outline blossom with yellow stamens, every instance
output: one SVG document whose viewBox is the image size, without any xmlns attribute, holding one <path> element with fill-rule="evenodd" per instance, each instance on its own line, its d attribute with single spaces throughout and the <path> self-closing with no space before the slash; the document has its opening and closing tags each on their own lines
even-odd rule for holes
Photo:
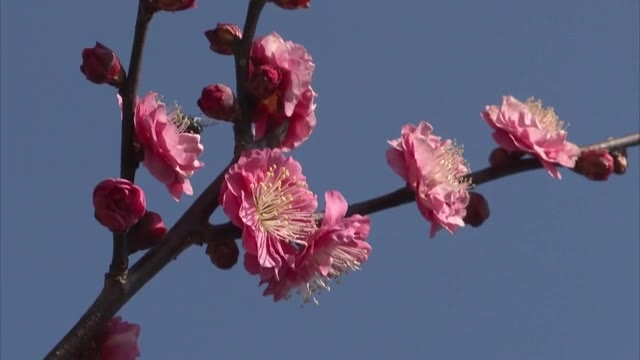
<svg viewBox="0 0 640 360">
<path fill-rule="evenodd" d="M 317 207 L 316 197 L 309 189 L 299 163 L 290 157 L 285 157 L 280 150 L 272 149 L 246 151 L 236 164 L 229 169 L 222 186 L 219 200 L 224 211 L 230 218 L 233 224 L 242 229 L 242 244 L 247 254 L 256 256 L 259 267 L 271 269 L 277 277 L 279 268 L 301 247 L 306 246 L 306 240 L 317 228 L 314 218 L 314 212 Z"/>
<path fill-rule="evenodd" d="M 482 118 L 491 126 L 494 131 L 492 135 L 497 144 L 508 151 L 522 151 L 535 155 L 552 177 L 560 179 L 561 175 L 554 164 L 558 164 L 568 168 L 573 168 L 581 150 L 574 144 L 567 141 L 567 134 L 563 122 L 559 120 L 552 107 L 543 108 L 540 100 L 528 99 L 523 103 L 511 96 L 503 96 L 501 107 L 493 105 L 487 106 L 481 114 Z"/>
</svg>

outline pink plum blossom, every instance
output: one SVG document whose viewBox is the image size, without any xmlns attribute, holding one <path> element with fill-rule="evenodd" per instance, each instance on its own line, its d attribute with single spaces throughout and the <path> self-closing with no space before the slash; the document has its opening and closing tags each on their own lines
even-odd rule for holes
<svg viewBox="0 0 640 360">
<path fill-rule="evenodd" d="M 291 157 L 285 157 L 279 149 L 247 150 L 228 171 L 222 184 L 219 201 L 224 211 L 230 218 L 233 224 L 242 229 L 242 245 L 247 253 L 256 256 L 260 267 L 271 269 L 274 275 L 278 277 L 278 270 L 296 251 L 295 244 L 304 245 L 308 236 L 316 229 L 314 214 L 317 204 L 316 196 L 309 190 L 300 164 Z"/>
<path fill-rule="evenodd" d="M 285 41 L 276 33 L 272 33 L 266 36 L 255 39 L 252 45 L 249 65 L 250 79 L 254 79 L 255 88 L 260 91 L 254 91 L 258 105 L 253 115 L 254 129 L 257 140 L 280 126 L 284 121 L 288 122 L 287 129 L 280 141 L 279 148 L 286 151 L 298 146 L 309 137 L 316 124 L 316 119 L 314 111 L 316 106 L 314 102 L 316 95 L 311 86 L 311 77 L 315 67 L 311 57 L 303 46 L 289 41 Z M 257 74 L 259 79 L 263 81 L 255 81 Z"/>
<path fill-rule="evenodd" d="M 428 122 L 421 122 L 417 127 L 410 124 L 403 126 L 400 138 L 388 142 L 391 146 L 386 153 L 387 163 L 398 175 L 404 179 L 415 194 L 417 207 L 424 218 L 431 223 L 430 237 L 434 237 L 436 232 L 442 227 L 453 234 L 457 227 L 465 226 L 463 220 L 466 213 L 466 207 L 469 200 L 468 189 L 469 185 L 467 181 L 461 180 L 463 176 L 469 173 L 469 169 L 462 156 L 462 150 L 456 146 L 451 140 L 444 140 L 432 134 L 433 128 Z"/>
<path fill-rule="evenodd" d="M 132 360 L 138 358 L 140 354 L 137 343 L 140 332 L 140 326 L 137 324 L 131 324 L 125 321 L 122 321 L 120 316 L 116 316 L 109 322 L 105 331 L 100 338 L 98 343 L 99 349 L 99 360 Z"/>
<path fill-rule="evenodd" d="M 561 175 L 554 164 L 559 164 L 565 167 L 573 168 L 580 151 L 576 145 L 566 140 L 567 136 L 563 123 L 558 119 L 552 107 L 542 108 L 541 101 L 530 98 L 523 103 L 511 96 L 503 96 L 501 107 L 493 105 L 486 107 L 481 116 L 494 131 L 492 135 L 498 145 L 510 151 L 523 151 L 534 155 L 541 163 L 552 177 L 560 179 Z"/>
<path fill-rule="evenodd" d="M 194 172 L 205 165 L 197 159 L 203 150 L 199 135 L 185 132 L 186 128 L 184 116 L 178 107 L 167 113 L 165 104 L 160 101 L 157 94 L 150 91 L 143 99 L 137 99 L 134 119 L 135 127 L 135 141 L 140 147 L 144 156 L 142 163 L 156 179 L 165 185 L 170 194 L 176 201 L 180 200 L 182 193 L 192 195 L 193 191 L 189 178 Z M 122 100 L 118 95 L 120 106 Z"/>
<path fill-rule="evenodd" d="M 295 290 L 302 296 L 304 304 L 311 301 L 317 304 L 316 293 L 323 289 L 329 291 L 331 282 L 339 283 L 340 277 L 349 272 L 360 269 L 360 265 L 367 260 L 372 248 L 366 241 L 370 228 L 369 218 L 365 216 L 355 215 L 345 218 L 348 205 L 343 196 L 338 191 L 329 191 L 325 193 L 326 206 L 321 226 L 314 233 L 309 236 L 305 247 L 301 248 L 296 255 L 293 262 L 287 263 L 282 269 L 279 277 L 271 276 L 271 273 L 260 268 L 254 256 L 249 255 L 245 257 L 245 266 L 250 273 L 260 275 L 262 284 L 267 284 L 264 295 L 272 295 L 275 301 L 289 298 L 291 290 Z"/>
</svg>

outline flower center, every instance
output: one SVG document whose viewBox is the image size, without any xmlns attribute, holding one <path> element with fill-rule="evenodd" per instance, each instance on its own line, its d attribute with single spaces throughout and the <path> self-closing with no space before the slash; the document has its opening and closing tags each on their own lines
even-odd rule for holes
<svg viewBox="0 0 640 360">
<path fill-rule="evenodd" d="M 532 96 L 525 101 L 525 105 L 527 106 L 541 128 L 551 133 L 563 131 L 564 127 L 564 123 L 559 120 L 552 107 L 543 108 L 540 100 L 535 100 Z"/>
<path fill-rule="evenodd" d="M 264 179 L 258 186 L 252 185 L 254 203 L 256 208 L 257 220 L 262 230 L 280 240 L 302 245 L 306 245 L 307 238 L 316 228 L 313 211 L 307 211 L 310 193 L 305 182 L 298 180 L 288 172 L 287 168 L 277 167 L 271 164 Z"/>
<path fill-rule="evenodd" d="M 369 253 L 367 249 L 350 246 L 338 245 L 320 252 L 315 256 L 329 256 L 331 259 L 331 265 L 326 276 L 317 271 L 309 280 L 298 289 L 298 293 L 303 297 L 303 304 L 313 301 L 317 306 L 318 302 L 314 295 L 323 289 L 329 292 L 331 289 L 329 285 L 330 280 L 339 285 L 341 276 L 352 271 L 360 270 L 361 263 L 360 259 L 366 259 Z"/>
<path fill-rule="evenodd" d="M 454 189 L 465 189 L 469 187 L 471 181 L 461 178 L 469 172 L 469 168 L 462 156 L 463 150 L 452 142 L 448 140 L 434 151 L 434 162 L 432 163 L 428 172 L 429 183 L 430 187 L 434 187 L 438 185 L 444 184 L 448 185 Z"/>
</svg>

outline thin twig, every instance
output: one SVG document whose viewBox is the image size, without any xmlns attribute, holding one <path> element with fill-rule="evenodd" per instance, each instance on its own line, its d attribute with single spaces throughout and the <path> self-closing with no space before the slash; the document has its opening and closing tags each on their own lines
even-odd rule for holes
<svg viewBox="0 0 640 360">
<path fill-rule="evenodd" d="M 413 192 L 410 188 L 404 187 L 383 195 L 360 202 L 349 205 L 346 217 L 355 214 L 366 215 L 404 205 L 415 201 L 415 196 Z M 475 185 L 479 185 L 511 175 L 528 171 L 542 168 L 541 162 L 534 158 L 519 159 L 508 166 L 498 168 L 494 167 L 489 167 L 471 174 L 467 178 Z M 640 133 L 636 133 L 625 136 L 582 147 L 582 151 L 597 149 L 603 149 L 612 150 L 640 145 Z M 214 242 L 225 239 L 239 238 L 241 235 L 241 230 L 230 222 L 223 224 L 212 226 L 210 230 L 210 235 L 209 242 Z"/>
<path fill-rule="evenodd" d="M 135 154 L 134 145 L 134 121 L 136 102 L 136 94 L 145 40 L 148 27 L 153 15 L 144 5 L 145 1 L 139 1 L 137 15 L 127 78 L 119 93 L 122 99 L 121 147 L 120 170 L 120 177 L 135 182 L 135 173 L 138 167 L 138 160 Z M 126 234 L 114 233 L 112 257 L 106 281 L 113 280 L 115 284 L 123 284 L 126 278 L 128 266 L 128 253 Z"/>
<path fill-rule="evenodd" d="M 236 89 L 238 105 L 241 112 L 233 127 L 235 142 L 235 146 L 234 153 L 237 155 L 253 143 L 253 135 L 251 127 L 251 116 L 255 104 L 252 104 L 247 92 L 248 76 L 248 67 L 251 45 L 254 38 L 260 14 L 265 4 L 266 0 L 251 0 L 248 6 L 245 22 L 243 30 L 242 39 L 235 50 L 234 56 L 236 77 Z"/>
</svg>

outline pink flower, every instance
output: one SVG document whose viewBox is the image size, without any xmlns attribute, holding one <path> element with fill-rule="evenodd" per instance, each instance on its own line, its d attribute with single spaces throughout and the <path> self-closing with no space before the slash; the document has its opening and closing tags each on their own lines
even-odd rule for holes
<svg viewBox="0 0 640 360">
<path fill-rule="evenodd" d="M 567 133 L 563 129 L 563 123 L 557 117 L 552 108 L 543 109 L 540 101 L 535 101 L 530 97 L 524 104 L 511 96 L 503 96 L 503 102 L 500 108 L 494 105 L 487 106 L 481 114 L 483 118 L 494 130 L 492 136 L 498 145 L 510 151 L 523 151 L 535 155 L 553 178 L 561 179 L 561 175 L 553 164 L 555 163 L 569 168 L 573 168 L 580 151 L 576 145 L 566 140 Z"/>
<path fill-rule="evenodd" d="M 329 191 L 325 193 L 326 205 L 322 225 L 308 239 L 305 247 L 296 254 L 294 261 L 284 267 L 278 278 L 259 268 L 259 264 L 250 255 L 245 257 L 245 266 L 251 274 L 261 274 L 261 284 L 267 283 L 264 296 L 272 295 L 275 301 L 289 298 L 292 290 L 297 289 L 297 293 L 301 295 L 304 303 L 311 301 L 318 304 L 314 294 L 324 289 L 329 291 L 331 282 L 339 283 L 341 276 L 351 271 L 360 269 L 360 265 L 367 260 L 372 248 L 366 241 L 370 228 L 369 218 L 365 216 L 355 215 L 345 218 L 348 205 L 343 196 L 337 191 Z"/>
<path fill-rule="evenodd" d="M 288 122 L 287 130 L 281 140 L 280 149 L 289 150 L 299 145 L 309 137 L 316 123 L 314 99 L 316 95 L 311 86 L 311 77 L 315 67 L 311 57 L 303 46 L 289 41 L 285 41 L 276 33 L 271 34 L 257 39 L 252 44 L 249 68 L 249 78 L 253 80 L 253 87 L 261 91 L 254 91 L 254 95 L 259 103 L 252 118 L 255 124 L 255 136 L 259 139 L 284 122 Z M 262 82 L 256 80 L 266 76 Z M 259 72 L 260 76 L 253 74 Z"/>
<path fill-rule="evenodd" d="M 125 179 L 107 179 L 100 182 L 95 188 L 93 193 L 94 215 L 99 222 L 113 232 L 120 233 L 126 232 L 129 228 L 137 223 L 143 216 L 145 212 L 146 204 L 144 193 L 140 188 L 129 181 Z"/>
<path fill-rule="evenodd" d="M 263 149 L 245 152 L 234 166 L 229 169 L 222 184 L 219 201 L 224 211 L 230 218 L 233 224 L 242 229 L 242 245 L 246 252 L 256 256 L 261 267 L 271 268 L 277 277 L 280 266 L 296 251 L 294 244 L 305 244 L 307 236 L 315 230 L 314 212 L 317 206 L 316 196 L 309 190 L 300 165 L 292 158 L 285 157 L 280 150 Z"/>
<path fill-rule="evenodd" d="M 140 332 L 140 326 L 137 324 L 131 324 L 125 321 L 122 321 L 120 315 L 112 318 L 100 340 L 99 351 L 99 360 L 132 360 L 138 358 L 140 354 L 137 343 Z"/>
<path fill-rule="evenodd" d="M 433 127 L 425 121 L 416 126 L 408 124 L 402 127 L 401 138 L 387 142 L 392 146 L 386 153 L 387 162 L 392 169 L 407 182 L 408 186 L 414 191 L 418 208 L 423 217 L 431 223 L 430 238 L 441 228 L 453 233 L 457 227 L 464 226 L 463 219 L 466 213 L 465 209 L 469 200 L 468 187 L 469 183 L 461 178 L 470 172 L 462 156 L 462 150 L 455 146 L 451 140 L 443 140 L 439 137 L 432 134 Z"/>
<path fill-rule="evenodd" d="M 185 132 L 188 124 L 179 107 L 168 113 L 164 103 L 160 102 L 156 93 L 150 92 L 143 98 L 137 100 L 134 120 L 135 124 L 135 141 L 142 149 L 144 156 L 142 163 L 156 179 L 165 185 L 173 198 L 178 201 L 183 193 L 190 195 L 194 194 L 190 183 L 189 178 L 194 172 L 205 165 L 197 159 L 203 150 L 199 135 Z M 122 100 L 118 97 L 120 105 Z"/>
<path fill-rule="evenodd" d="M 92 82 L 98 84 L 107 83 L 117 87 L 121 85 L 125 78 L 125 73 L 121 66 L 120 61 L 114 52 L 97 41 L 93 48 L 85 48 L 82 52 L 82 63 L 80 69 L 87 79 Z"/>
</svg>

